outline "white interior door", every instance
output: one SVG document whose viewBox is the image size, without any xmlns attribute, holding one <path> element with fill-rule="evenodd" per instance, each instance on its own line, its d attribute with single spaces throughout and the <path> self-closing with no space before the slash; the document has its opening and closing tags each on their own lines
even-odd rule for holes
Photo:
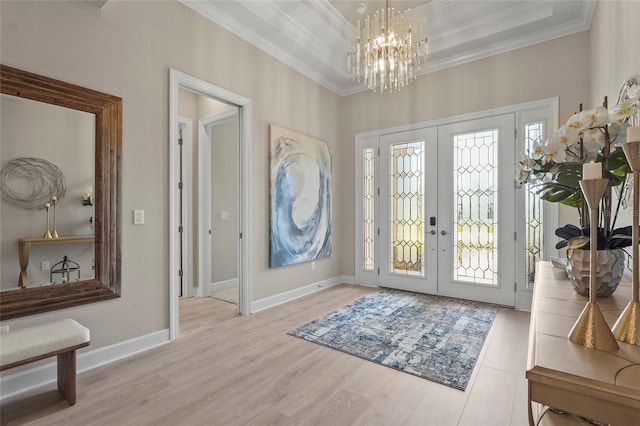
<svg viewBox="0 0 640 426">
<path fill-rule="evenodd" d="M 379 282 L 380 286 L 432 294 L 437 294 L 437 254 L 437 199 L 438 195 L 437 172 L 437 129 L 432 127 L 380 136 L 380 207 Z"/>
<path fill-rule="evenodd" d="M 484 301 L 509 306 L 515 306 L 515 242 L 514 203 L 515 191 L 513 177 L 515 141 L 514 114 L 507 114 L 498 116 L 461 122 L 438 127 L 438 150 L 439 180 L 438 216 L 440 220 L 438 232 L 439 243 L 438 262 L 438 294 L 472 300 Z"/>
</svg>

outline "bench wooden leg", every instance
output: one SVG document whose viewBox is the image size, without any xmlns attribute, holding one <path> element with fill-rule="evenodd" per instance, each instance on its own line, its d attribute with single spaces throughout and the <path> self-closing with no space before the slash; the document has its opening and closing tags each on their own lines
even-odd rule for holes
<svg viewBox="0 0 640 426">
<path fill-rule="evenodd" d="M 76 350 L 57 355 L 57 386 L 59 391 L 64 397 L 69 405 L 74 405 L 76 401 Z"/>
</svg>

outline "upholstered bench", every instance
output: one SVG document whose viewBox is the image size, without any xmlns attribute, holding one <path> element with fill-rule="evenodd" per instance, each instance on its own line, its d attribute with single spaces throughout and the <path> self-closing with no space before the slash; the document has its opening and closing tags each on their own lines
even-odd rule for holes
<svg viewBox="0 0 640 426">
<path fill-rule="evenodd" d="M 6 370 L 57 355 L 57 385 L 58 389 L 70 405 L 74 405 L 76 398 L 76 350 L 90 344 L 90 331 L 74 320 L 66 319 L 45 324 L 25 328 L 0 335 L 0 371 Z"/>
</svg>

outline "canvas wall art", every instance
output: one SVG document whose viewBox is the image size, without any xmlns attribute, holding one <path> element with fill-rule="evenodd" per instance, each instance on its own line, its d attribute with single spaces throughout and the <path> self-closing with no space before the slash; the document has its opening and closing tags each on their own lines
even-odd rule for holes
<svg viewBox="0 0 640 426">
<path fill-rule="evenodd" d="M 270 151 L 270 267 L 274 268 L 329 257 L 332 249 L 331 236 L 331 157 L 327 143 L 286 129 L 275 125 L 269 125 Z"/>
</svg>

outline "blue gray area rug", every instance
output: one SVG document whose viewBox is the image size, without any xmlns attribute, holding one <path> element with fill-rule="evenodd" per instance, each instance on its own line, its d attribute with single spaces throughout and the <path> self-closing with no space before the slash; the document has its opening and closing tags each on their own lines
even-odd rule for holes
<svg viewBox="0 0 640 426">
<path fill-rule="evenodd" d="M 335 349 L 436 382 L 461 390 L 465 390 L 487 335 L 497 312 L 496 306 L 483 303 L 391 290 L 385 290 L 364 297 L 351 304 L 289 332 L 288 334 Z"/>
</svg>

